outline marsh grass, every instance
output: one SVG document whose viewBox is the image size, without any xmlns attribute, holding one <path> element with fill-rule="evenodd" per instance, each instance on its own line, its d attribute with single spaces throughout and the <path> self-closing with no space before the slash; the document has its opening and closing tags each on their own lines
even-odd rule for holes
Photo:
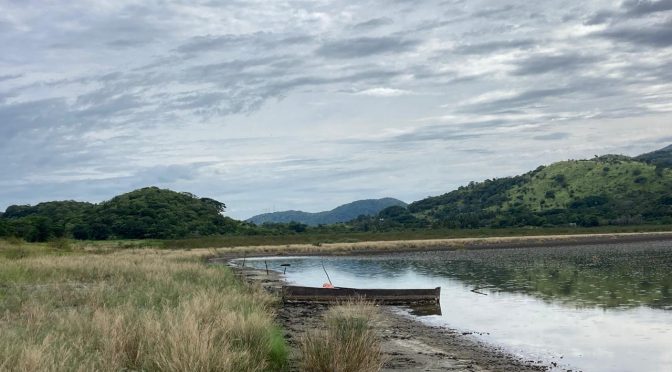
<svg viewBox="0 0 672 372">
<path fill-rule="evenodd" d="M 284 370 L 288 354 L 281 333 L 274 323 L 272 309 L 274 298 L 259 288 L 247 287 L 240 283 L 227 267 L 204 265 L 202 258 L 207 252 L 140 250 L 106 251 L 104 255 L 86 252 L 61 254 L 59 249 L 45 245 L 21 245 L 26 254 L 16 259 L 5 252 L 18 247 L 0 241 L 0 326 L 0 371 L 117 371 L 121 370 L 172 371 L 251 371 Z"/>
<path fill-rule="evenodd" d="M 373 323 L 377 316 L 377 311 L 373 304 L 360 301 L 354 301 L 333 307 L 324 316 L 325 329 L 315 330 L 310 330 L 302 337 L 300 345 L 301 355 L 301 367 L 302 371 L 321 372 L 360 372 L 379 371 L 382 367 L 382 357 L 380 341 L 373 327 Z"/>
<path fill-rule="evenodd" d="M 365 232 L 322 232 L 318 231 L 296 234 L 274 235 L 240 235 L 210 236 L 177 240 L 149 241 L 143 243 L 171 249 L 224 248 L 247 246 L 272 246 L 303 245 L 311 247 L 318 247 L 327 245 L 375 242 L 385 242 L 423 240 L 471 239 L 505 237 L 525 237 L 542 236 L 608 234 L 647 232 L 659 232 L 672 231 L 672 225 L 644 225 L 640 226 L 603 226 L 587 228 L 581 227 L 503 228 L 455 229 L 411 229 L 395 231 Z M 140 245 L 143 241 L 134 241 L 130 244 Z"/>
</svg>

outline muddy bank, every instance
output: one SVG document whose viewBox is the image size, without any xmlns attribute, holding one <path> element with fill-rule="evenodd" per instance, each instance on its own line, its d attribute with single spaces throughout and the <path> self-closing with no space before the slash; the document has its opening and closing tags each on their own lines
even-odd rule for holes
<svg viewBox="0 0 672 372">
<path fill-rule="evenodd" d="M 399 308 L 390 306 L 380 306 L 381 317 L 374 325 L 381 340 L 385 363 L 382 371 L 545 371 L 548 367 L 534 361 L 524 361 L 495 347 L 478 342 L 467 334 L 453 330 L 440 327 L 431 327 L 400 313 Z M 299 340 L 307 330 L 322 327 L 321 318 L 328 305 L 320 304 L 279 304 L 277 311 L 277 318 L 285 333 L 285 338 L 291 349 L 290 359 L 293 371 L 297 371 L 298 351 Z M 278 272 L 260 270 L 235 268 L 237 272 L 247 281 L 264 287 L 271 291 L 277 291 L 282 285 L 282 277 Z"/>
</svg>

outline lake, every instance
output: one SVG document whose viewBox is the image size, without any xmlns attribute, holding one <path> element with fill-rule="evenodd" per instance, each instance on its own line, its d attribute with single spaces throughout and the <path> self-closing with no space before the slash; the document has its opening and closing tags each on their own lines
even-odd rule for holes
<svg viewBox="0 0 672 372">
<path fill-rule="evenodd" d="M 464 250 L 347 257 L 277 257 L 245 260 L 247 265 L 264 269 L 266 261 L 270 269 L 282 271 L 281 264 L 291 264 L 286 273 L 287 281 L 298 285 L 321 286 L 327 280 L 322 263 L 336 286 L 368 288 L 427 288 L 442 287 L 441 300 L 442 315 L 416 316 L 419 321 L 472 333 L 479 340 L 505 349 L 527 360 L 541 360 L 548 364 L 555 363 L 558 370 L 568 369 L 590 371 L 672 371 L 672 242 L 639 243 L 509 249 Z"/>
</svg>

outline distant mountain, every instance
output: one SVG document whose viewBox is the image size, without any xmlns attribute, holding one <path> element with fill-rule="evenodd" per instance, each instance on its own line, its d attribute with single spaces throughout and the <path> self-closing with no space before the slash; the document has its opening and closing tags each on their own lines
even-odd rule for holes
<svg viewBox="0 0 672 372">
<path fill-rule="evenodd" d="M 361 200 L 342 205 L 332 210 L 314 213 L 293 210 L 280 212 L 261 214 L 250 218 L 246 221 L 259 225 L 266 223 L 282 223 L 297 222 L 312 226 L 316 226 L 322 224 L 331 224 L 350 221 L 361 215 L 375 215 L 384 209 L 393 206 L 400 206 L 405 207 L 407 204 L 402 201 L 392 198 L 383 198 L 381 199 L 373 199 Z"/>
<path fill-rule="evenodd" d="M 662 166 L 668 168 L 672 168 L 672 144 L 662 149 L 648 153 L 640 155 L 633 159 L 655 165 Z"/>
<path fill-rule="evenodd" d="M 565 226 L 570 225 L 589 226 L 655 223 L 672 224 L 672 147 L 668 147 L 632 158 L 624 155 L 607 155 L 587 160 L 570 160 L 539 167 L 533 171 L 518 176 L 474 182 L 442 195 L 428 198 L 411 203 L 407 209 L 394 208 L 386 209 L 373 219 L 352 221 L 366 230 L 406 227 L 436 227 L 459 228 L 527 226 Z"/>
</svg>

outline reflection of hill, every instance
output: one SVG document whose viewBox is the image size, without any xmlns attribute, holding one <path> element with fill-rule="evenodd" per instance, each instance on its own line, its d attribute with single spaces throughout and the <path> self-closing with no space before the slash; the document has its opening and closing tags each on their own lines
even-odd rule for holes
<svg viewBox="0 0 672 372">
<path fill-rule="evenodd" d="M 605 308 L 645 306 L 656 308 L 672 308 L 672 249 L 658 248 L 644 248 L 618 249 L 614 246 L 604 247 L 550 249 L 546 248 L 491 251 L 443 252 L 433 254 L 433 259 L 427 258 L 385 261 L 380 263 L 388 272 L 397 272 L 411 268 L 426 275 L 454 278 L 474 287 L 487 288 L 491 291 L 523 293 L 551 301 L 557 301 L 581 307 L 601 307 Z"/>
</svg>

